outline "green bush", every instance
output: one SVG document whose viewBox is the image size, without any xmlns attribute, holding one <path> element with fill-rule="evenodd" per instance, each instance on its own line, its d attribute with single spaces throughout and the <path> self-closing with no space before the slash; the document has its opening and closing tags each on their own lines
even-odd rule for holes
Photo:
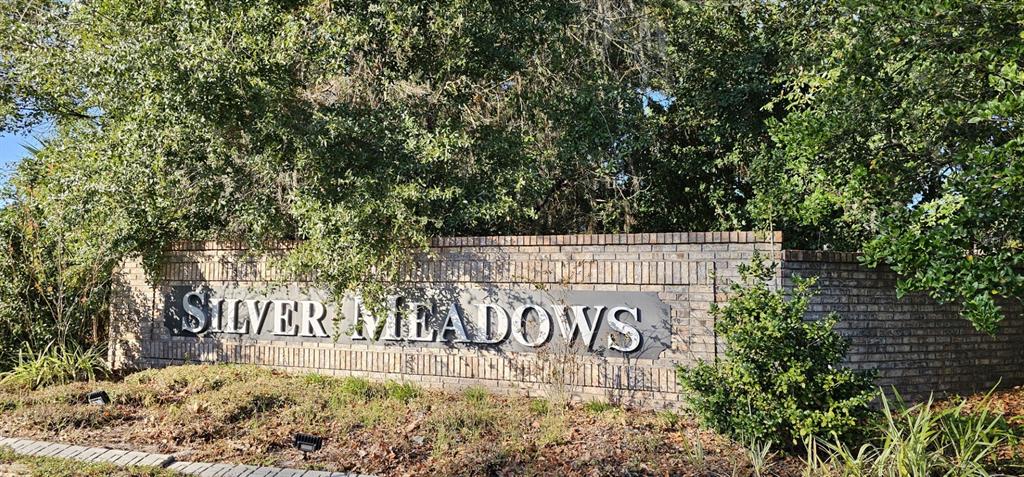
<svg viewBox="0 0 1024 477">
<path fill-rule="evenodd" d="M 842 368 L 839 364 L 849 347 L 846 341 L 833 330 L 839 318 L 833 313 L 818 321 L 804 321 L 814 280 L 797 278 L 788 300 L 784 291 L 770 288 L 768 282 L 774 275 L 774 266 L 765 265 L 759 256 L 752 263 L 740 267 L 742 281 L 732 286 L 730 300 L 723 306 L 715 306 L 710 310 L 715 319 L 715 330 L 727 343 L 723 358 L 710 363 L 702 361 L 692 369 L 679 368 L 678 377 L 691 407 L 707 426 L 742 441 L 774 442 L 784 447 L 793 447 L 806 436 L 845 435 L 854 430 L 870 412 L 869 404 L 875 396 L 871 376 Z"/>
<path fill-rule="evenodd" d="M 20 353 L 17 363 L 11 371 L 0 374 L 0 387 L 17 387 L 33 389 L 56 384 L 64 384 L 75 381 L 92 381 L 109 376 L 109 368 L 105 360 L 102 347 L 95 347 L 87 349 L 73 345 L 59 346 L 51 344 L 38 353 L 28 347 Z"/>
<path fill-rule="evenodd" d="M 120 261 L 106 249 L 77 249 L 74 234 L 62 230 L 56 218 L 43 218 L 39 203 L 32 194 L 16 193 L 8 188 L 0 188 L 0 260 L 0 341 L 0 371 L 11 370 L 17 363 L 25 345 L 41 349 L 52 343 L 70 350 L 79 345 L 99 344 L 104 341 L 107 327 L 109 298 L 114 267 Z"/>
</svg>

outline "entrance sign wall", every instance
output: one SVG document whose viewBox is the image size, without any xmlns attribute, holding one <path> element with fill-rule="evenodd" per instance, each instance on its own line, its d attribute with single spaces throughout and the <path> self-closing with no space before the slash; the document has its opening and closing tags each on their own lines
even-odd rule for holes
<svg viewBox="0 0 1024 477">
<path fill-rule="evenodd" d="M 182 242 L 169 249 L 158 282 L 149 282 L 139 262 L 126 261 L 115 275 L 110 357 L 116 368 L 145 368 L 192 362 L 250 363 L 295 371 L 409 381 L 433 388 L 486 387 L 495 391 L 547 396 L 555 393 L 585 400 L 606 400 L 647 407 L 675 406 L 680 398 L 674 368 L 717 357 L 726 345 L 716 338 L 709 309 L 738 277 L 738 267 L 757 253 L 781 263 L 775 286 L 788 286 L 793 274 L 820 276 L 821 294 L 813 306 L 811 319 L 835 309 L 845 319 L 840 328 L 852 341 L 849 366 L 880 369 L 879 384 L 895 385 L 912 397 L 932 391 L 961 392 L 1024 380 L 1024 332 L 1019 320 L 1010 320 L 1008 333 L 990 337 L 972 331 L 954 310 L 913 295 L 897 301 L 889 272 L 862 269 L 851 254 L 783 251 L 780 233 L 693 233 L 439 238 L 381 308 L 370 307 L 357 292 L 336 301 L 305 278 L 287 277 L 274 267 L 275 258 L 291 246 L 283 242 L 258 258 L 237 243 Z"/>
</svg>

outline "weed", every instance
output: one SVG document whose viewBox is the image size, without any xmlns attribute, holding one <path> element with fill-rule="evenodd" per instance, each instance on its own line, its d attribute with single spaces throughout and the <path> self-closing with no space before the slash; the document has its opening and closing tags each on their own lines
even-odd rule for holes
<svg viewBox="0 0 1024 477">
<path fill-rule="evenodd" d="M 707 464 L 707 459 L 703 444 L 698 435 L 695 439 L 686 439 L 684 442 L 684 454 L 686 459 L 689 464 L 699 470 L 703 470 Z"/>
<path fill-rule="evenodd" d="M 240 383 L 254 383 L 263 380 L 275 380 L 280 374 L 272 370 L 251 366 L 228 364 L 218 365 L 186 365 L 156 370 L 146 370 L 126 377 L 124 384 L 142 386 L 149 389 L 155 403 L 175 403 L 189 396 L 220 390 L 225 387 Z"/>
<path fill-rule="evenodd" d="M 588 411 L 594 413 L 602 413 L 613 410 L 617 409 L 617 406 L 608 402 L 595 400 L 586 402 L 583 407 Z"/>
<path fill-rule="evenodd" d="M 658 427 L 663 430 L 675 430 L 681 421 L 681 416 L 678 414 L 670 410 L 661 410 L 655 416 L 655 421 Z"/>
<path fill-rule="evenodd" d="M 353 377 L 345 377 L 340 382 L 338 386 L 338 391 L 345 395 L 358 398 L 367 401 L 376 398 L 378 390 L 375 385 L 365 378 Z"/>
<path fill-rule="evenodd" d="M 547 415 L 541 420 L 540 427 L 541 431 L 537 441 L 539 446 L 559 445 L 568 442 L 568 432 L 567 419 L 563 413 L 552 413 Z"/>
<path fill-rule="evenodd" d="M 125 384 L 115 391 L 110 394 L 113 404 L 125 405 L 137 407 L 148 407 L 152 406 L 160 401 L 159 395 L 149 387 L 140 385 Z"/>
<path fill-rule="evenodd" d="M 420 396 L 421 392 L 419 387 L 411 383 L 401 383 L 390 381 L 385 384 L 385 388 L 388 398 L 394 400 L 406 403 Z"/>
<path fill-rule="evenodd" d="M 254 395 L 245 397 L 235 402 L 233 406 L 226 415 L 224 419 L 225 423 L 235 423 L 249 419 L 272 410 L 280 408 L 292 404 L 291 400 L 276 393 L 259 393 Z"/>
<path fill-rule="evenodd" d="M 630 435 L 630 447 L 640 451 L 637 455 L 642 456 L 649 455 L 657 451 L 661 446 L 663 442 L 663 436 L 652 433 L 641 433 Z M 637 464 L 643 464 L 642 460 Z"/>
<path fill-rule="evenodd" d="M 529 409 L 531 413 L 539 415 L 547 415 L 550 411 L 550 402 L 546 400 L 542 399 L 532 399 L 529 404 Z"/>
<path fill-rule="evenodd" d="M 398 401 L 392 400 L 372 400 L 353 410 L 359 422 L 363 427 L 372 428 L 385 425 L 393 425 L 402 421 L 405 416 L 405 405 Z"/>
<path fill-rule="evenodd" d="M 46 405 L 51 404 L 82 404 L 87 403 L 87 393 L 92 391 L 92 386 L 85 383 L 70 383 L 63 385 L 54 385 L 37 390 L 29 396 L 22 393 L 21 394 L 34 403 Z"/>
<path fill-rule="evenodd" d="M 445 426 L 440 426 L 435 429 L 431 453 L 433 458 L 437 459 L 442 457 L 449 452 L 449 450 L 456 446 L 456 439 L 454 435 L 455 431 Z"/>
<path fill-rule="evenodd" d="M 459 444 L 472 444 L 498 427 L 502 414 L 497 408 L 474 405 L 472 406 L 452 406 L 446 407 L 436 412 L 428 418 L 427 427 L 435 432 L 433 454 L 438 455 Z"/>
<path fill-rule="evenodd" d="M 310 373 L 303 376 L 303 380 L 305 384 L 309 385 L 318 386 L 324 386 L 330 383 L 332 378 L 319 373 Z"/>
<path fill-rule="evenodd" d="M 484 388 L 476 386 L 472 386 L 474 387 L 469 387 L 463 390 L 463 397 L 467 402 L 479 404 L 485 402 L 489 396 L 489 392 Z"/>
</svg>

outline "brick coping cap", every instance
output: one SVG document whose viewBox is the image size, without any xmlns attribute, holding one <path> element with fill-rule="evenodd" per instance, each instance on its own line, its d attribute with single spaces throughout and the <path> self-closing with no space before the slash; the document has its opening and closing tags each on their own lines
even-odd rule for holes
<svg viewBox="0 0 1024 477">
<path fill-rule="evenodd" d="M 860 263 L 860 258 L 862 254 L 858 252 L 834 251 L 808 250 L 798 250 L 791 249 L 782 251 L 782 262 L 822 262 L 845 263 Z"/>
<path fill-rule="evenodd" d="M 726 232 L 684 232 L 662 233 L 610 234 L 538 235 L 509 236 L 451 237 L 433 237 L 429 243 L 432 248 L 470 247 L 548 246 L 626 245 L 698 244 L 709 243 L 782 243 L 782 233 L 778 231 L 773 232 L 749 231 L 730 231 Z M 244 250 L 249 248 L 245 241 L 186 241 L 174 242 L 168 250 L 175 251 Z M 288 249 L 294 247 L 295 241 L 278 241 L 266 244 L 267 250 Z"/>
</svg>

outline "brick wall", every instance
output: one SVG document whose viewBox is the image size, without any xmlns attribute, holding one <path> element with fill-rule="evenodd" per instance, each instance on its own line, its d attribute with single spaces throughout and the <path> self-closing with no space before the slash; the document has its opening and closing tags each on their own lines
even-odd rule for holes
<svg viewBox="0 0 1024 477">
<path fill-rule="evenodd" d="M 784 286 L 792 286 L 792 275 L 818 276 L 818 296 L 812 301 L 809 319 L 814 319 L 835 310 L 842 319 L 837 329 L 852 342 L 847 364 L 854 369 L 878 370 L 877 384 L 886 388 L 893 386 L 906 398 L 914 400 L 926 399 L 930 395 L 964 394 L 987 391 L 998 383 L 1006 386 L 1024 384 L 1024 323 L 1019 302 L 1006 303 L 1010 316 L 996 335 L 992 336 L 974 330 L 970 323 L 960 317 L 956 305 L 940 305 L 920 292 L 897 299 L 895 289 L 896 275 L 885 269 L 871 269 L 860 266 L 855 253 L 785 250 L 782 263 Z"/>
<path fill-rule="evenodd" d="M 407 284 L 422 287 L 486 285 L 508 290 L 560 287 L 573 291 L 652 292 L 670 308 L 671 344 L 655 358 L 643 359 L 554 352 L 521 353 L 459 347 L 427 348 L 410 346 L 386 347 L 370 342 L 353 343 L 276 341 L 238 338 L 173 336 L 164 323 L 163 293 L 175 285 L 248 286 L 284 281 L 299 282 L 275 270 L 273 257 L 288 249 L 287 242 L 271 248 L 270 254 L 256 258 L 237 242 L 181 242 L 168 251 L 160 282 L 149 284 L 139 262 L 126 261 L 116 274 L 110 356 L 116 367 L 156 367 L 189 362 L 228 362 L 251 363 L 294 371 L 413 381 L 426 387 L 455 389 L 480 385 L 499 392 L 590 400 L 609 400 L 644 407 L 674 406 L 680 401 L 673 368 L 716 357 L 725 344 L 715 337 L 709 306 L 725 299 L 724 291 L 738 276 L 738 265 L 749 260 L 756 251 L 782 262 L 778 283 L 788 287 L 792 274 L 820 276 L 820 294 L 813 304 L 812 317 L 834 310 L 844 318 L 840 331 L 852 339 L 850 366 L 879 369 L 879 385 L 894 385 L 914 398 L 930 391 L 965 392 L 987 388 L 1003 377 L 1005 385 L 1024 382 L 1024 328 L 1019 319 L 1010 320 L 998 336 L 990 337 L 973 331 L 952 306 L 940 306 L 919 295 L 896 300 L 891 273 L 861 268 L 851 254 L 782 251 L 781 234 L 729 233 L 693 233 L 441 238 L 433 241 L 431 253 L 417 258 L 416 267 L 405 279 Z"/>
<path fill-rule="evenodd" d="M 387 348 L 371 343 L 304 343 L 173 336 L 163 324 L 162 293 L 172 286 L 206 284 L 212 286 L 248 285 L 287 279 L 273 267 L 273 259 L 249 257 L 241 243 L 183 242 L 170 249 L 159 283 L 149 285 L 139 262 L 126 262 L 118 273 L 110 358 L 117 367 L 158 367 L 187 361 L 252 363 L 296 371 L 316 371 L 329 374 L 363 376 L 376 379 L 410 380 L 427 387 L 456 388 L 477 385 L 495 390 L 544 396 L 563 395 L 582 400 L 608 400 L 649 407 L 675 405 L 679 399 L 673 367 L 713 358 L 718 348 L 708 311 L 712 303 L 723 298 L 717 284 L 736 277 L 738 264 L 749 260 L 756 251 L 778 258 L 781 235 L 747 232 L 695 233 L 488 237 L 443 238 L 433 241 L 431 253 L 417 258 L 417 266 L 406 279 L 411 284 L 427 287 L 480 284 L 511 290 L 555 286 L 575 291 L 652 292 L 671 309 L 671 344 L 654 359 L 615 358 L 566 353 L 500 353 L 465 348 L 425 349 L 421 347 Z M 278 251 L 286 250 L 289 244 L 279 244 Z"/>
</svg>

